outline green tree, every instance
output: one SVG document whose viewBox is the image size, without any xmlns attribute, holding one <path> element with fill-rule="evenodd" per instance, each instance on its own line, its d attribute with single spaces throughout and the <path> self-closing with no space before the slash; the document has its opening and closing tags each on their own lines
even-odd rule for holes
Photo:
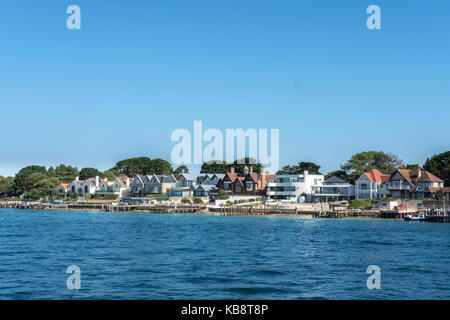
<svg viewBox="0 0 450 320">
<path fill-rule="evenodd" d="M 188 167 L 184 165 L 180 165 L 174 172 L 175 177 L 178 178 L 181 174 L 182 173 L 189 173 L 189 171 Z"/>
<path fill-rule="evenodd" d="M 423 168 L 431 173 L 436 176 L 444 180 L 445 186 L 450 187 L 450 151 L 446 151 L 446 152 L 434 155 L 430 158 L 427 158 Z"/>
<path fill-rule="evenodd" d="M 105 170 L 103 173 L 103 177 L 108 179 L 109 180 L 113 180 L 117 177 L 121 175 L 120 174 L 117 169 L 112 168 L 111 169 Z"/>
<path fill-rule="evenodd" d="M 345 164 L 341 165 L 341 169 L 345 171 L 349 174 L 351 174 L 355 177 L 359 177 L 363 173 L 368 171 L 372 169 L 376 169 L 383 173 L 388 174 L 392 174 L 395 170 L 403 165 L 403 161 L 399 159 L 397 155 L 391 154 L 387 154 L 381 151 L 367 151 L 365 152 L 361 152 L 353 155 Z"/>
<path fill-rule="evenodd" d="M 80 170 L 79 176 L 80 180 L 85 180 L 89 178 L 93 178 L 97 176 L 102 177 L 103 177 L 103 173 L 100 171 L 94 168 L 84 168 Z"/>
<path fill-rule="evenodd" d="M 28 182 L 27 181 L 29 176 L 34 173 L 40 173 L 44 175 L 45 176 L 47 175 L 47 171 L 45 167 L 43 166 L 31 165 L 33 166 L 28 166 L 22 169 L 15 175 L 14 184 L 15 193 L 17 194 L 21 194 L 25 192 L 29 186 Z"/>
<path fill-rule="evenodd" d="M 294 165 L 292 166 L 288 165 L 283 167 L 282 169 L 277 172 L 277 174 L 287 174 L 285 175 L 294 174 L 301 174 L 305 171 L 308 171 L 309 174 L 321 174 L 319 170 L 320 170 L 320 166 L 312 162 L 299 162 L 298 165 Z"/>
<path fill-rule="evenodd" d="M 122 160 L 116 163 L 116 165 L 112 169 L 118 171 L 119 175 L 122 174 L 127 176 L 132 177 L 136 175 L 144 175 L 153 174 L 153 163 L 151 159 L 147 157 L 138 157 L 136 158 L 131 158 Z"/>
<path fill-rule="evenodd" d="M 440 189 L 437 191 L 435 196 L 436 200 L 444 200 L 444 189 L 440 188 L 442 189 Z"/>
<path fill-rule="evenodd" d="M 203 200 L 200 198 L 194 198 L 193 202 L 195 203 L 193 204 L 203 204 Z"/>
<path fill-rule="evenodd" d="M 54 173 L 53 175 L 48 175 L 58 178 L 61 183 L 69 183 L 75 179 L 78 174 L 79 173 L 77 168 L 69 165 L 60 164 L 55 168 Z"/>
<path fill-rule="evenodd" d="M 6 177 L 0 176 L 0 197 L 4 197 L 11 196 L 14 194 L 14 178 L 12 177 Z"/>
<path fill-rule="evenodd" d="M 150 174 L 164 175 L 168 175 L 173 173 L 173 169 L 171 165 L 168 161 L 159 158 L 151 160 L 151 170 Z"/>
<path fill-rule="evenodd" d="M 48 198 L 57 195 L 57 188 L 59 184 L 59 179 L 55 177 L 51 177 L 53 178 L 45 178 L 36 182 L 31 189 L 27 192 L 25 194 L 27 198 L 39 199 L 40 198 Z"/>
<path fill-rule="evenodd" d="M 182 203 L 186 203 L 190 204 L 191 203 L 190 199 L 189 199 L 185 197 L 183 197 L 181 201 Z"/>
<path fill-rule="evenodd" d="M 229 172 L 231 167 L 235 167 L 235 172 L 242 172 L 245 167 L 252 167 L 254 172 L 260 173 L 263 166 L 259 163 L 257 163 L 255 159 L 247 157 L 237 160 L 231 163 L 223 162 L 225 161 L 216 160 L 210 161 L 203 163 L 201 169 L 201 173 L 219 173 L 223 174 Z"/>
<path fill-rule="evenodd" d="M 353 183 L 354 181 L 351 175 L 348 175 L 346 171 L 342 170 L 337 170 L 335 171 L 330 172 L 325 176 L 325 180 L 329 179 L 330 177 L 335 176 L 346 181 L 350 183 Z"/>
</svg>

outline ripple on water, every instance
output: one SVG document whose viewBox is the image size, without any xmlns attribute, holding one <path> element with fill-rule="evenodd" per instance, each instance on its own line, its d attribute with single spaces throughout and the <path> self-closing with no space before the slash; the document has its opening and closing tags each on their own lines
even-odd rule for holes
<svg viewBox="0 0 450 320">
<path fill-rule="evenodd" d="M 325 220 L 302 219 L 295 217 L 226 217 L 211 215 L 167 215 L 140 213 L 102 214 L 95 212 L 60 211 L 56 212 L 16 210 L 5 209 L 2 213 L 8 214 L 0 227 L 0 298 L 9 299 L 274 299 L 450 299 L 448 280 L 450 272 L 450 224 L 409 224 L 398 221 L 353 219 Z M 74 263 L 81 268 L 82 290 L 75 292 L 66 289 L 66 267 Z M 367 275 L 366 270 L 369 265 L 379 265 L 382 273 L 382 290 L 368 290 L 366 286 Z"/>
</svg>

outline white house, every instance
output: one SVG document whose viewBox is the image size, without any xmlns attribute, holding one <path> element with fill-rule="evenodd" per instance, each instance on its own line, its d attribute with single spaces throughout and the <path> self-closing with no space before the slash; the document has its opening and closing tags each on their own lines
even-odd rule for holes
<svg viewBox="0 0 450 320">
<path fill-rule="evenodd" d="M 69 189 L 68 190 L 69 184 L 67 183 L 62 183 L 57 187 L 58 193 L 59 195 L 63 197 L 67 196 Z"/>
<path fill-rule="evenodd" d="M 324 175 L 313 175 L 308 173 L 308 171 L 304 171 L 303 174 L 289 175 L 276 175 L 275 181 L 268 182 L 266 186 L 266 198 L 272 200 L 279 200 L 293 202 L 303 202 L 307 197 L 310 198 L 315 193 L 319 191 L 323 184 L 324 180 Z"/>
<path fill-rule="evenodd" d="M 113 195 L 117 197 L 118 198 L 124 198 L 128 196 L 129 192 L 130 183 L 130 179 L 127 177 L 118 177 L 113 181 L 109 181 L 105 179 L 101 182 L 99 188 L 97 192 L 100 198 L 104 197 L 107 195 Z"/>
<path fill-rule="evenodd" d="M 317 192 L 313 195 L 314 201 L 321 202 L 335 201 L 346 200 L 350 200 L 355 198 L 355 187 L 351 184 L 344 180 L 336 176 L 333 176 L 324 181 L 324 182 Z"/>
<path fill-rule="evenodd" d="M 367 199 L 382 199 L 388 194 L 388 190 L 386 189 L 385 184 L 390 177 L 390 175 L 384 174 L 377 170 L 373 169 L 364 173 L 356 180 L 355 187 L 355 195 L 356 199 L 360 200 Z"/>
<path fill-rule="evenodd" d="M 95 192 L 99 189 L 100 185 L 100 183 L 104 181 L 104 179 L 100 179 L 97 175 L 95 178 L 90 178 L 86 180 L 79 180 L 79 177 L 75 177 L 77 178 L 69 184 L 68 189 L 68 194 L 74 194 L 74 193 L 82 195 L 83 194 L 95 194 Z"/>
</svg>

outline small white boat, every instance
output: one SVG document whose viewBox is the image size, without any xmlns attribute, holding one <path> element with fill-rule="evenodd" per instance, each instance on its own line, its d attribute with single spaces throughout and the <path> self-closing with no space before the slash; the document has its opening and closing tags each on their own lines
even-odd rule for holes
<svg viewBox="0 0 450 320">
<path fill-rule="evenodd" d="M 412 214 L 407 214 L 404 218 L 405 221 L 425 221 L 425 217 L 423 213 L 410 213 Z"/>
</svg>

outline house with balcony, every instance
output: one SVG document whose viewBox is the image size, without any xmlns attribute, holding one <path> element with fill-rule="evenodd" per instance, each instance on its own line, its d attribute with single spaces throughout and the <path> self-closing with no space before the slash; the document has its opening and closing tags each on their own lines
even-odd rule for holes
<svg viewBox="0 0 450 320">
<path fill-rule="evenodd" d="M 129 195 L 133 197 L 140 197 L 152 194 L 167 194 L 169 189 L 176 187 L 177 179 L 172 175 L 158 175 L 155 174 L 151 175 L 136 175 L 130 184 L 130 188 Z"/>
<path fill-rule="evenodd" d="M 382 199 L 387 195 L 387 191 L 384 185 L 390 177 L 390 175 L 381 173 L 378 169 L 373 169 L 364 173 L 356 180 L 355 187 L 355 198 L 359 200 L 370 199 Z"/>
<path fill-rule="evenodd" d="M 212 194 L 210 193 L 218 188 L 217 187 L 211 184 L 201 184 L 203 185 L 199 185 L 193 186 L 191 188 L 192 196 L 201 198 L 204 197 L 208 197 Z"/>
<path fill-rule="evenodd" d="M 323 182 L 323 186 L 319 187 L 317 192 L 312 195 L 315 202 L 322 202 L 337 201 L 346 200 L 351 201 L 349 200 L 355 199 L 355 187 L 351 184 L 344 180 L 336 176 L 332 176 Z"/>
<path fill-rule="evenodd" d="M 270 200 L 292 202 L 302 202 L 312 199 L 312 195 L 318 193 L 323 185 L 324 179 L 324 175 L 317 175 L 309 174 L 308 171 L 304 171 L 303 174 L 285 175 L 276 175 L 274 179 L 267 183 L 266 192 L 266 199 Z"/>
<path fill-rule="evenodd" d="M 399 169 L 395 171 L 386 183 L 386 187 L 391 197 L 402 199 L 419 199 L 430 198 L 434 196 L 434 194 L 444 187 L 444 181 L 429 172 L 420 168 L 416 170 Z"/>
</svg>

